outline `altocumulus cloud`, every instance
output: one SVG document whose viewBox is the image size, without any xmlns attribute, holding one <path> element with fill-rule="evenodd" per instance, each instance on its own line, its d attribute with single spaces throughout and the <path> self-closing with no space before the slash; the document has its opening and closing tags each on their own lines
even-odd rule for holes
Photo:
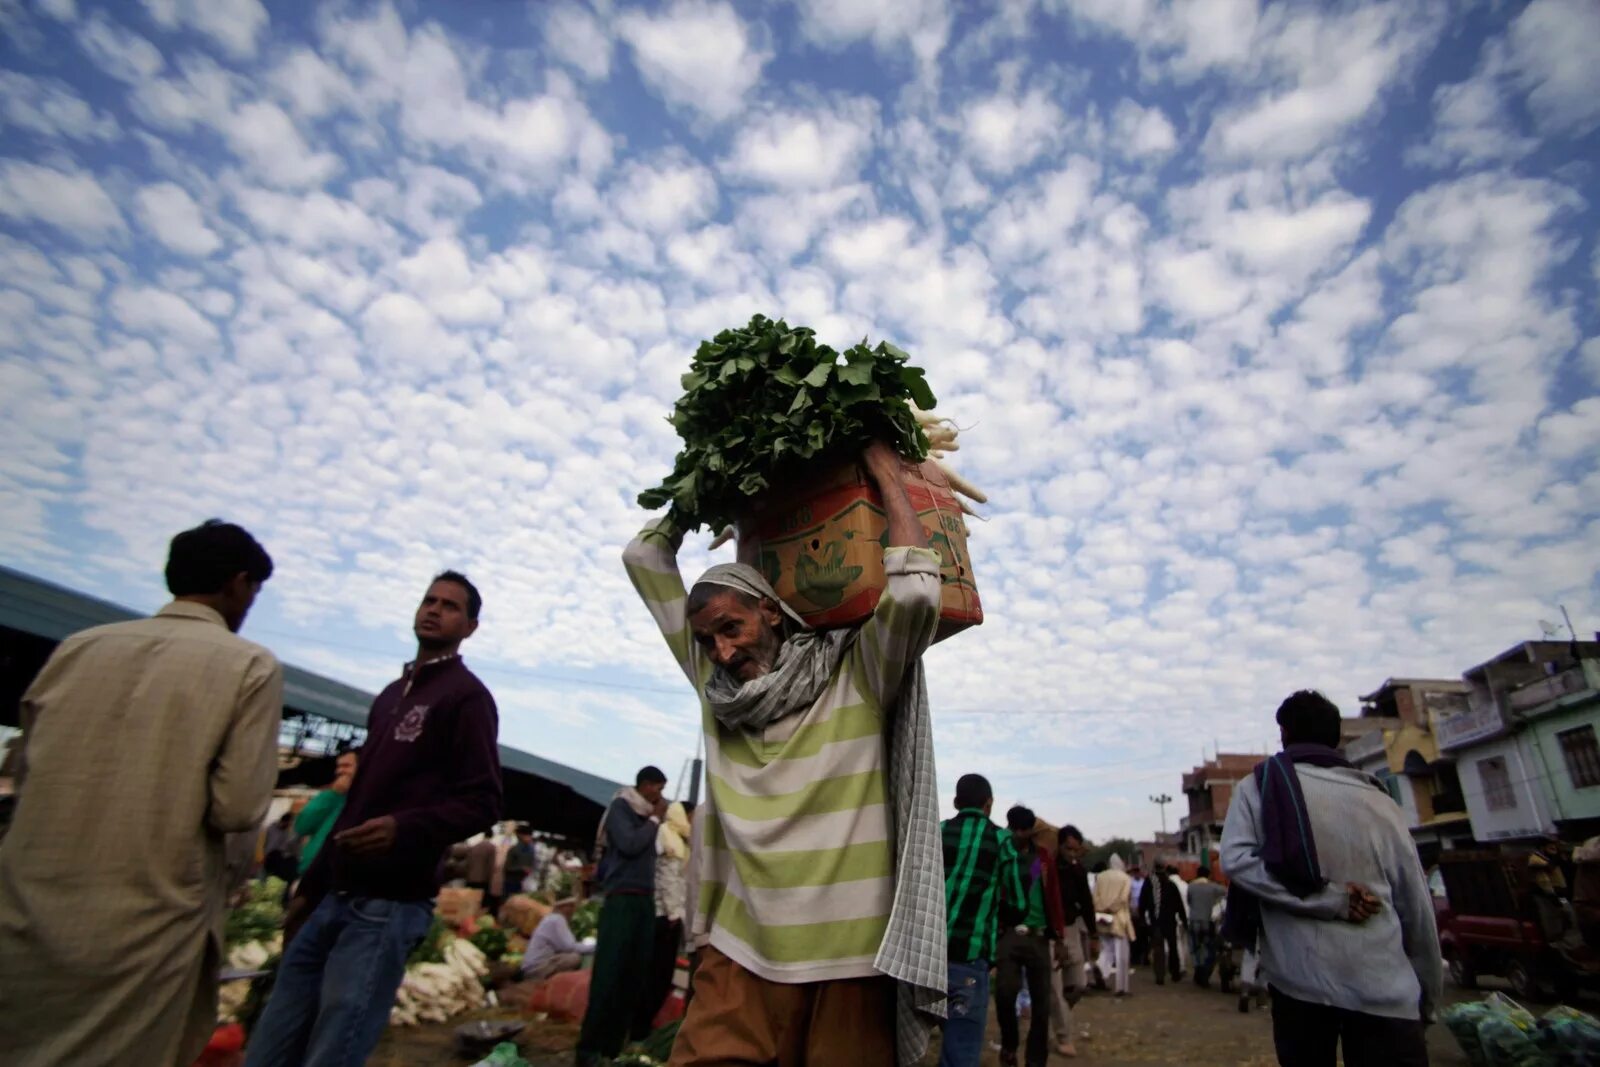
<svg viewBox="0 0 1600 1067">
<path fill-rule="evenodd" d="M 1600 541 L 1600 257 L 1594 187 L 1600 36 L 1585 0 L 1536 0 L 1459 17 L 1448 3 L 1214 3 L 1018 0 L 991 14 L 939 0 L 881 6 L 809 0 L 751 8 L 718 0 L 478 6 L 170 1 L 115 5 L 57 1 L 0 6 L 0 416 L 10 430 L 0 466 L 5 562 L 147 609 L 158 605 L 160 557 L 173 530 L 217 513 L 250 525 L 280 563 L 247 632 L 289 659 L 366 686 L 383 682 L 407 653 L 407 621 L 422 583 L 442 566 L 463 566 L 487 592 L 485 625 L 468 650 L 500 695 L 507 741 L 621 779 L 645 761 L 676 771 L 693 746 L 695 707 L 616 563 L 640 519 L 631 497 L 666 470 L 676 446 L 665 416 L 697 340 L 760 310 L 815 325 L 833 344 L 887 336 L 912 351 L 967 432 L 961 465 L 993 498 L 971 541 L 990 621 L 929 654 L 941 774 L 985 771 L 1003 794 L 1100 835 L 1149 831 L 1148 791 L 1171 787 L 1204 746 L 1260 747 L 1284 691 L 1315 684 L 1344 705 L 1388 675 L 1453 674 L 1520 639 L 1564 602 L 1583 627 L 1600 618 L 1593 546 Z M 686 570 L 712 559 L 692 538 Z"/>
</svg>

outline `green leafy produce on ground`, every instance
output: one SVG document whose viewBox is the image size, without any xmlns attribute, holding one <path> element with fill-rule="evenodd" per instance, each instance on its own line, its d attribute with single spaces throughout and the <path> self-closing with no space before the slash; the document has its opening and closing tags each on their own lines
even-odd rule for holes
<svg viewBox="0 0 1600 1067">
<path fill-rule="evenodd" d="M 575 939 L 580 941 L 596 933 L 602 902 L 597 898 L 590 898 L 577 907 L 569 923 L 570 929 Z"/>
<path fill-rule="evenodd" d="M 909 405 L 930 411 L 937 403 L 921 369 L 909 365 L 907 354 L 887 341 L 870 348 L 865 341 L 842 353 L 816 341 L 813 330 L 755 315 L 744 329 L 725 330 L 699 346 L 670 419 L 684 443 L 670 475 L 658 486 L 641 493 L 637 501 L 648 510 L 670 505 L 669 518 L 685 533 L 704 525 L 719 531 L 734 522 L 753 497 L 808 468 L 854 457 L 871 439 L 882 438 L 910 459 L 925 459 L 930 446 Z"/>
<path fill-rule="evenodd" d="M 227 947 L 252 941 L 268 941 L 281 929 L 284 913 L 282 899 L 286 886 L 284 881 L 274 876 L 263 880 L 250 883 L 246 901 L 226 914 L 224 928 L 224 940 Z"/>
<path fill-rule="evenodd" d="M 422 963 L 444 963 L 443 950 L 456 935 L 454 930 L 440 917 L 435 914 L 427 932 L 407 959 L 407 965 Z"/>
<path fill-rule="evenodd" d="M 509 942 L 509 938 L 505 931 L 496 927 L 484 927 L 476 931 L 470 938 L 471 943 L 479 949 L 491 961 L 498 960 L 505 955 Z"/>
</svg>

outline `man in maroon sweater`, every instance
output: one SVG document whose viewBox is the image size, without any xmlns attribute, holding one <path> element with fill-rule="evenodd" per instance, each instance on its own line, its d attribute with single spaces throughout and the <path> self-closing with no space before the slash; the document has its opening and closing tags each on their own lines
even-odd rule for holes
<svg viewBox="0 0 1600 1067">
<path fill-rule="evenodd" d="M 271 998 L 249 1041 L 246 1067 L 352 1067 L 365 1062 L 387 1024 L 407 957 L 430 926 L 440 860 L 452 843 L 488 829 L 500 816 L 502 787 L 497 748 L 497 710 L 491 694 L 459 658 L 459 644 L 476 630 L 482 597 L 465 576 L 450 570 L 433 580 L 415 616 L 418 657 L 374 701 L 356 775 L 331 837 L 303 878 L 286 920 L 286 946 Z"/>
</svg>

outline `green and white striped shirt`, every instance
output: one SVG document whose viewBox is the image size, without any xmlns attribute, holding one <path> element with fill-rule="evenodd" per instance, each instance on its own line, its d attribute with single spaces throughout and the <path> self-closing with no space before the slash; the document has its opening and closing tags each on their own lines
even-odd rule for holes
<svg viewBox="0 0 1600 1067">
<path fill-rule="evenodd" d="M 826 689 L 812 706 L 758 731 L 730 729 L 719 724 L 705 703 L 704 687 L 714 667 L 693 639 L 686 615 L 686 590 L 677 568 L 674 531 L 664 521 L 647 527 L 624 551 L 625 567 L 679 663 L 701 697 L 710 796 L 704 831 L 693 932 L 748 970 L 768 980 L 795 983 L 870 976 L 894 900 L 894 868 L 884 743 L 885 708 L 892 708 L 902 677 L 932 641 L 940 608 L 939 556 L 933 550 L 901 547 L 885 550 L 886 590 Z"/>
</svg>

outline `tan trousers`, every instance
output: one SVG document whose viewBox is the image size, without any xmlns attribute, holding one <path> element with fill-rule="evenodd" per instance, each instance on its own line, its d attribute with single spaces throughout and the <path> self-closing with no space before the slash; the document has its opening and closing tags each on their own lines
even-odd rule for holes
<svg viewBox="0 0 1600 1067">
<path fill-rule="evenodd" d="M 895 991 L 893 981 L 884 976 L 798 984 L 775 983 L 752 974 L 711 946 L 702 949 L 694 977 L 694 995 L 669 1059 L 669 1067 L 857 1067 L 892 1067 L 895 1063 Z"/>
</svg>

